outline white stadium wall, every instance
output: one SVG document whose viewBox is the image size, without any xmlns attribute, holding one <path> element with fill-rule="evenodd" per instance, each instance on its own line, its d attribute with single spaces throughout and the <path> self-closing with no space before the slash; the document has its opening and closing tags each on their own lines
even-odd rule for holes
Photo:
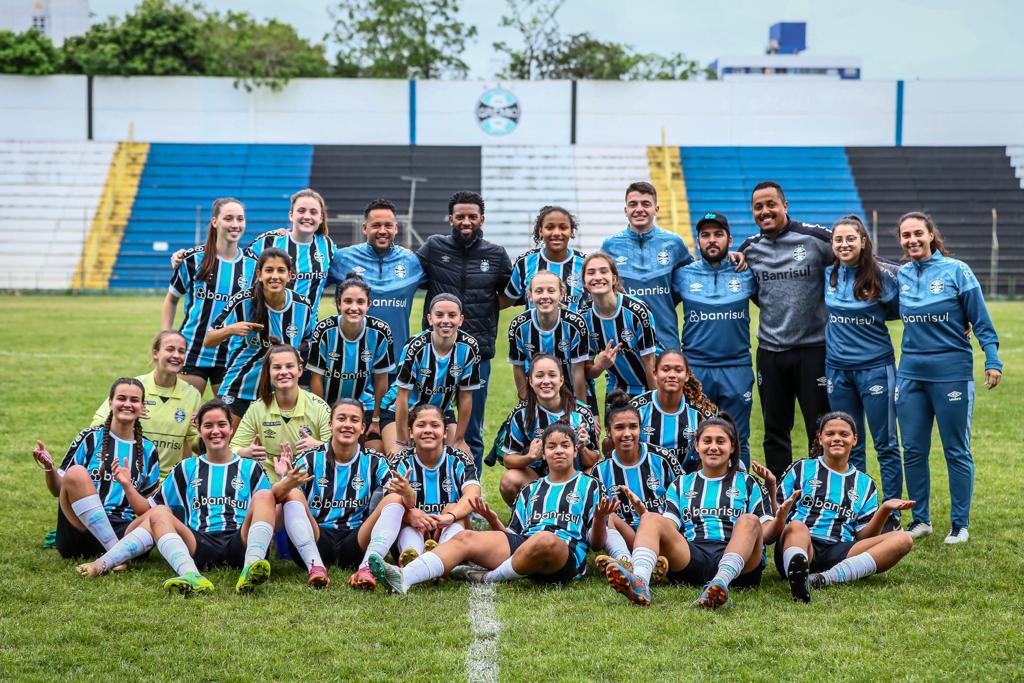
<svg viewBox="0 0 1024 683">
<path fill-rule="evenodd" d="M 657 145 L 663 126 L 670 145 L 821 145 L 1024 145 L 1024 81 L 904 81 L 901 112 L 896 81 L 754 80 L 634 83 L 578 81 L 574 140 L 571 81 L 524 82 L 467 82 L 345 79 L 297 79 L 277 93 L 261 87 L 248 92 L 228 78 L 148 77 L 93 79 L 91 119 L 88 110 L 88 79 L 80 76 L 0 76 L 0 140 L 111 141 L 126 140 L 130 126 L 136 140 L 158 142 L 214 142 L 472 145 Z M 491 103 L 489 120 L 480 121 L 481 101 Z"/>
</svg>

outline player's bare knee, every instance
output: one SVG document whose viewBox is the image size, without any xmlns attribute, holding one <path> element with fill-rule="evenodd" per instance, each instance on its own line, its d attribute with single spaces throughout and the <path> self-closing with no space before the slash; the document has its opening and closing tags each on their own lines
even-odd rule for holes
<svg viewBox="0 0 1024 683">
<path fill-rule="evenodd" d="M 257 491 L 253 493 L 251 498 L 252 504 L 256 505 L 257 504 L 263 506 L 276 506 L 276 500 L 274 495 L 271 490 L 263 489 L 264 490 Z"/>
<path fill-rule="evenodd" d="M 535 534 L 532 538 L 536 539 L 533 545 L 535 552 L 546 555 L 550 555 L 558 551 L 563 542 L 553 533 L 545 531 Z"/>
<path fill-rule="evenodd" d="M 893 538 L 892 542 L 896 551 L 900 554 L 901 557 L 909 553 L 913 548 L 913 539 L 906 531 L 894 531 L 889 533 Z"/>
<path fill-rule="evenodd" d="M 745 513 L 738 518 L 734 526 L 735 529 L 741 529 L 749 531 L 753 531 L 759 527 L 759 519 L 754 515 L 749 513 Z"/>
<path fill-rule="evenodd" d="M 87 483 L 92 487 L 92 480 L 91 476 L 86 468 L 80 465 L 73 465 L 65 471 L 62 481 L 64 485 L 70 484 L 77 485 Z"/>
</svg>

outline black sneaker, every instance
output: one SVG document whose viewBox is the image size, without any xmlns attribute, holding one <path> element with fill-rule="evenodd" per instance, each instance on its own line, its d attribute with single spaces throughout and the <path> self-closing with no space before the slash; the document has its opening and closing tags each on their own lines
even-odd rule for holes
<svg viewBox="0 0 1024 683">
<path fill-rule="evenodd" d="M 898 531 L 902 530 L 902 525 L 900 511 L 894 509 L 885 522 L 881 530 L 881 533 L 885 533 L 893 531 Z"/>
<path fill-rule="evenodd" d="M 787 576 L 790 586 L 791 594 L 794 600 L 809 603 L 811 602 L 811 589 L 809 581 L 809 570 L 807 558 L 803 555 L 795 555 L 790 562 Z"/>
</svg>

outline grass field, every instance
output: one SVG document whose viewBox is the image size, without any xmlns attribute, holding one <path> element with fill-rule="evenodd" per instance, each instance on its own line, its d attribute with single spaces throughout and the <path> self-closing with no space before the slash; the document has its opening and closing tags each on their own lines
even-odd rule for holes
<svg viewBox="0 0 1024 683">
<path fill-rule="evenodd" d="M 159 322 L 159 298 L 147 297 L 5 296 L 0 303 L 0 373 L 10 397 L 0 404 L 0 472 L 3 554 L 0 564 L 0 680 L 80 679 L 169 680 L 339 679 L 450 680 L 467 678 L 467 660 L 492 657 L 503 680 L 671 680 L 716 677 L 729 680 L 898 679 L 1010 680 L 1024 677 L 1020 656 L 1024 607 L 1019 549 L 1022 515 L 1017 494 L 1024 401 L 1013 377 L 1023 363 L 1024 303 L 992 303 L 1008 377 L 995 393 L 980 384 L 980 353 L 976 361 L 979 388 L 974 417 L 974 449 L 977 473 L 970 543 L 950 549 L 941 543 L 948 526 L 948 489 L 937 433 L 932 455 L 934 535 L 919 542 L 905 561 L 890 572 L 853 585 L 817 592 L 812 605 L 794 604 L 771 566 L 760 590 L 736 593 L 734 610 L 705 615 L 685 609 L 697 592 L 687 588 L 659 588 L 652 609 L 633 609 L 601 579 L 590 577 L 566 589 L 541 589 L 527 582 L 499 586 L 482 609 L 478 592 L 456 582 L 422 587 L 407 596 L 354 593 L 344 584 L 348 574 L 335 569 L 329 592 L 305 590 L 304 575 L 291 562 L 274 561 L 274 578 L 254 596 L 243 598 L 233 594 L 234 570 L 208 573 L 219 589 L 210 597 L 186 600 L 158 589 L 171 570 L 156 553 L 127 572 L 88 583 L 73 573 L 73 563 L 40 546 L 45 532 L 54 527 L 56 506 L 29 454 L 37 437 L 43 438 L 57 458 L 89 419 L 115 377 L 145 372 L 148 343 Z M 500 359 L 493 367 L 487 422 L 487 442 L 514 400 L 510 367 Z M 497 500 L 498 469 L 488 469 L 483 480 L 492 503 Z M 497 622 L 473 626 L 469 612 L 486 614 L 491 605 Z M 762 431 L 757 407 L 751 444 L 757 458 Z M 494 675 L 494 668 L 473 675 Z"/>
</svg>

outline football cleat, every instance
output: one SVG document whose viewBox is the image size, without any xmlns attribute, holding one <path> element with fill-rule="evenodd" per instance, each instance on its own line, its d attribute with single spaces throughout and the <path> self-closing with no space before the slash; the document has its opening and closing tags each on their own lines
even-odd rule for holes
<svg viewBox="0 0 1024 683">
<path fill-rule="evenodd" d="M 809 581 L 809 570 L 807 557 L 801 554 L 796 554 L 790 562 L 787 576 L 790 586 L 791 594 L 794 600 L 806 603 L 811 603 L 811 589 Z"/>
<path fill-rule="evenodd" d="M 732 603 L 729 591 L 727 585 L 720 579 L 714 579 L 708 583 L 697 600 L 690 607 L 714 610 L 721 606 L 732 607 Z"/>
<path fill-rule="evenodd" d="M 214 587 L 212 583 L 198 572 L 188 572 L 188 573 L 166 580 L 163 585 L 163 589 L 168 592 L 177 592 L 182 595 L 189 595 L 195 593 L 203 593 L 213 591 Z"/>
<path fill-rule="evenodd" d="M 401 594 L 407 593 L 407 588 L 405 584 L 402 569 L 396 566 L 386 563 L 379 555 L 373 554 L 369 556 L 369 567 L 370 571 L 377 580 L 383 582 L 393 592 Z"/>
<path fill-rule="evenodd" d="M 271 571 L 270 563 L 266 559 L 262 559 L 251 563 L 244 567 L 237 580 L 235 590 L 239 593 L 252 593 L 255 589 L 255 587 L 265 582 L 269 579 Z"/>
<path fill-rule="evenodd" d="M 615 560 L 608 564 L 605 575 L 608 582 L 616 591 L 624 595 L 634 604 L 642 606 L 649 606 L 652 601 L 652 595 L 646 583 Z"/>
</svg>

